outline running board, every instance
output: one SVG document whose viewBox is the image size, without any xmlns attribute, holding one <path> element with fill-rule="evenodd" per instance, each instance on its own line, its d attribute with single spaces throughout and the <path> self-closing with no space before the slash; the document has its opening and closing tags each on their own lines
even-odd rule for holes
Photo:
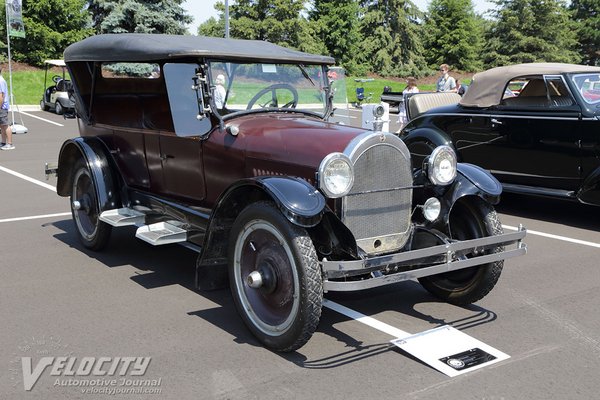
<svg viewBox="0 0 600 400">
<path fill-rule="evenodd" d="M 113 209 L 102 212 L 99 218 L 102 221 L 112 226 L 117 227 L 136 225 L 139 226 L 144 224 L 145 220 L 145 214 L 130 208 L 121 208 L 119 209 Z"/>
<path fill-rule="evenodd" d="M 136 237 L 154 246 L 168 244 L 183 242 L 187 241 L 187 231 L 175 225 L 176 221 L 172 221 L 170 222 L 161 222 L 149 225 L 145 225 L 138 228 L 136 232 Z"/>
</svg>

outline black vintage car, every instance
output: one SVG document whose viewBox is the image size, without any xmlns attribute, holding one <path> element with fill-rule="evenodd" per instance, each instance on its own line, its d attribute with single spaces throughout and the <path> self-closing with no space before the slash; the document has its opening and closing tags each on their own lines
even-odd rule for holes
<svg viewBox="0 0 600 400">
<path fill-rule="evenodd" d="M 57 194 L 69 197 L 75 229 L 84 247 L 98 251 L 107 245 L 112 227 L 137 226 L 136 236 L 152 245 L 179 243 L 198 252 L 197 287 L 211 290 L 229 283 L 237 309 L 252 333 L 265 345 L 280 352 L 297 349 L 310 338 L 319 321 L 324 292 L 361 290 L 417 278 L 428 291 L 451 303 L 465 304 L 480 300 L 496 285 L 505 259 L 525 254 L 524 229 L 506 234 L 492 205 L 498 202 L 502 187 L 495 178 L 473 165 L 457 164 L 454 150 L 442 145 L 414 172 L 407 147 L 396 135 L 381 131 L 381 117 L 371 131 L 331 122 L 335 94 L 345 94 L 345 88 L 331 88 L 345 81 L 340 75 L 333 85 L 333 58 L 303 53 L 264 42 L 188 36 L 117 34 L 93 36 L 65 49 L 65 61 L 73 79 L 80 136 L 63 143 L 57 167 L 46 171 L 58 173 Z"/>
<path fill-rule="evenodd" d="M 583 203 L 600 205 L 600 67 L 552 63 L 532 63 L 495 68 L 475 75 L 472 84 L 462 99 L 455 99 L 459 103 L 432 109 L 421 114 L 412 110 L 412 118 L 400 135 L 412 153 L 414 166 L 419 166 L 425 156 L 438 145 L 448 145 L 455 149 L 460 161 L 476 164 L 491 172 L 502 184 L 505 191 L 577 200 Z M 418 102 L 416 94 L 409 102 Z"/>
</svg>

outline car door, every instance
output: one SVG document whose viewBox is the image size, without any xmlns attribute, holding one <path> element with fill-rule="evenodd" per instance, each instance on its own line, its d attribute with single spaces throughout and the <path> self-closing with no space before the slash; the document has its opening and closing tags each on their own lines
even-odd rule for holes
<svg viewBox="0 0 600 400">
<path fill-rule="evenodd" d="M 477 164 L 489 170 L 505 184 L 540 187 L 549 189 L 569 191 L 579 187 L 581 177 L 580 168 L 580 110 L 560 76 L 530 77 L 519 95 L 505 98 L 502 104 L 486 112 L 484 118 L 479 120 L 477 138 L 470 137 L 471 142 L 478 142 L 480 146 L 463 146 L 459 153 L 463 160 Z"/>
<path fill-rule="evenodd" d="M 197 201 L 204 199 L 206 194 L 203 166 L 202 145 L 201 137 L 210 131 L 212 125 L 209 117 L 199 119 L 198 98 L 195 90 L 191 90 L 196 69 L 198 64 L 166 63 L 163 67 L 169 105 L 169 109 L 173 124 L 174 131 L 168 130 L 161 130 L 159 136 L 159 147 L 163 181 L 162 184 L 165 194 L 176 197 Z"/>
</svg>

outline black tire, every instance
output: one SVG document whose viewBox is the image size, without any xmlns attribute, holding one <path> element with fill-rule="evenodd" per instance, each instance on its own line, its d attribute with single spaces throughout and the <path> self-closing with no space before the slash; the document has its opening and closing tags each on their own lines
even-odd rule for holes
<svg viewBox="0 0 600 400">
<path fill-rule="evenodd" d="M 87 248 L 95 251 L 99 251 L 105 247 L 109 240 L 112 228 L 111 226 L 99 220 L 100 211 L 98 202 L 97 189 L 94 184 L 91 173 L 84 160 L 81 157 L 75 164 L 71 186 L 71 194 L 70 201 L 73 220 L 81 243 Z M 75 206 L 77 201 L 80 206 Z"/>
<path fill-rule="evenodd" d="M 62 115 L 64 112 L 64 110 L 60 102 L 58 101 L 56 101 L 55 106 L 55 113 L 58 115 Z"/>
<path fill-rule="evenodd" d="M 43 98 L 40 102 L 40 109 L 43 111 L 48 111 L 48 106 L 46 104 L 44 99 Z"/>
<path fill-rule="evenodd" d="M 291 224 L 271 202 L 259 202 L 246 207 L 236 219 L 230 234 L 229 249 L 229 270 L 230 286 L 236 307 L 245 324 L 259 341 L 272 350 L 284 352 L 294 351 L 304 345 L 311 337 L 319 323 L 323 298 L 323 287 L 319 264 L 314 246 L 305 229 Z M 259 272 L 263 281 L 261 287 L 251 287 L 248 278 L 252 272 Z"/>
<path fill-rule="evenodd" d="M 492 289 L 499 279 L 503 266 L 503 260 L 461 270 L 422 278 L 418 279 L 424 288 L 437 297 L 450 303 L 458 305 L 465 305 L 473 303 L 485 297 Z M 495 209 L 489 204 L 478 198 L 463 200 L 454 205 L 450 217 L 450 236 L 454 239 L 464 240 L 502 234 L 503 230 Z M 485 250 L 485 254 L 503 251 L 503 245 L 492 249 Z"/>
</svg>

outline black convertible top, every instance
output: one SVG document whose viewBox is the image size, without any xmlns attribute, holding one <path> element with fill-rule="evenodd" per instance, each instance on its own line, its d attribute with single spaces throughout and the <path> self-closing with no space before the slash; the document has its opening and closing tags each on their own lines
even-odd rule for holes
<svg viewBox="0 0 600 400">
<path fill-rule="evenodd" d="M 143 34 L 126 33 L 122 34 L 105 34 L 93 36 L 71 45 L 64 52 L 64 62 L 87 61 L 105 61 L 142 62 L 191 57 L 201 57 L 238 60 L 250 60 L 266 62 L 294 62 L 312 64 L 334 64 L 335 60 L 331 57 L 310 54 L 279 46 L 265 41 L 232 39 L 183 35 Z"/>
</svg>

